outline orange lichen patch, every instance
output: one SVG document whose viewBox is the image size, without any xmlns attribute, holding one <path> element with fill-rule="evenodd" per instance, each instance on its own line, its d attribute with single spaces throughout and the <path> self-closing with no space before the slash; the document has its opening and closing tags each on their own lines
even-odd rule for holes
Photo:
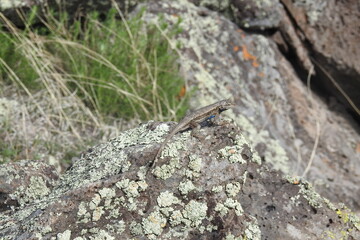
<svg viewBox="0 0 360 240">
<path fill-rule="evenodd" d="M 234 52 L 238 52 L 240 48 L 239 46 L 234 46 L 233 49 Z"/>
<path fill-rule="evenodd" d="M 296 185 L 300 184 L 300 181 L 299 180 L 295 180 L 294 179 L 293 184 Z"/>
<path fill-rule="evenodd" d="M 266 75 L 262 72 L 259 72 L 257 75 L 262 78 Z"/>
<path fill-rule="evenodd" d="M 234 149 L 230 149 L 228 152 L 231 154 L 235 154 L 236 152 L 236 150 Z"/>
<path fill-rule="evenodd" d="M 177 94 L 177 99 L 180 99 L 185 96 L 186 92 L 186 86 L 184 85 L 180 90 L 178 96 Z"/>
<path fill-rule="evenodd" d="M 243 55 L 244 60 L 252 60 L 252 64 L 254 67 L 258 67 L 259 65 L 257 61 L 257 57 L 253 55 L 250 54 L 245 45 L 242 45 L 242 49 Z"/>
<path fill-rule="evenodd" d="M 356 152 L 359 153 L 360 153 L 360 143 L 358 143 L 356 148 Z"/>
</svg>

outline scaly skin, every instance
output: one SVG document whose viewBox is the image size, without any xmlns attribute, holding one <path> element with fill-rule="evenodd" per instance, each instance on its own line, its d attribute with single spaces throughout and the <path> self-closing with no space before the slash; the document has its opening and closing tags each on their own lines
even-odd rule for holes
<svg viewBox="0 0 360 240">
<path fill-rule="evenodd" d="M 218 116 L 222 112 L 229 109 L 229 108 L 233 107 L 233 102 L 229 99 L 225 99 L 212 104 L 201 108 L 194 111 L 188 114 L 172 129 L 163 142 L 158 150 L 154 160 L 150 165 L 150 167 L 154 167 L 162 151 L 170 139 L 177 133 L 184 130 L 189 128 L 193 128 L 206 120 L 214 118 Z"/>
</svg>

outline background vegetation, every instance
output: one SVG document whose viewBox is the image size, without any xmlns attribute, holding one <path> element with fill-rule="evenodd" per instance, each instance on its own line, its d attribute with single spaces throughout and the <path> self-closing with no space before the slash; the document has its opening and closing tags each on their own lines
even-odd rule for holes
<svg viewBox="0 0 360 240">
<path fill-rule="evenodd" d="M 147 24 L 142 19 L 142 11 L 126 21 L 119 9 L 112 9 L 106 14 L 92 13 L 72 19 L 65 13 L 41 10 L 34 8 L 24 19 L 24 29 L 18 29 L 1 14 L 0 43 L 0 96 L 3 102 L 0 101 L 0 163 L 26 158 L 33 159 L 41 159 L 53 156 L 57 159 L 67 159 L 59 165 L 67 165 L 72 157 L 87 146 L 117 135 L 119 131 L 133 126 L 141 121 L 152 120 L 177 120 L 185 113 L 187 105 L 187 96 L 183 79 L 179 75 L 178 57 L 169 41 L 172 35 L 182 32 L 178 24 L 170 27 L 160 20 L 157 24 Z"/>
</svg>

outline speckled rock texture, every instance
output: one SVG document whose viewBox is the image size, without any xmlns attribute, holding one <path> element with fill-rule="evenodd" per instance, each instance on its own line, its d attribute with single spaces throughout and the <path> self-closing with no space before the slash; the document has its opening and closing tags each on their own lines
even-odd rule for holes
<svg viewBox="0 0 360 240">
<path fill-rule="evenodd" d="M 180 26 L 184 31 L 172 40 L 173 46 L 178 45 L 182 46 L 179 50 L 182 73 L 189 86 L 197 89 L 192 102 L 193 109 L 225 98 L 234 97 L 237 108 L 231 113 L 231 117 L 244 131 L 244 135 L 249 139 L 251 146 L 258 151 L 263 162 L 285 174 L 302 176 L 314 183 L 316 189 L 333 202 L 344 202 L 356 212 L 360 213 L 360 188 L 358 183 L 360 175 L 360 155 L 358 151 L 360 140 L 359 129 L 341 109 L 336 110 L 343 114 L 336 114 L 335 110 L 330 108 L 317 96 L 308 92 L 306 87 L 298 77 L 292 66 L 280 52 L 273 40 L 260 34 L 249 34 L 240 29 L 236 25 L 220 15 L 203 7 L 197 7 L 187 1 L 167 2 L 159 1 L 146 5 L 147 11 L 143 18 L 147 21 L 158 22 L 160 12 L 164 20 L 170 23 L 177 23 L 181 18 Z"/>
<path fill-rule="evenodd" d="M 360 49 L 359 45 L 360 33 L 360 1 L 356 0 L 341 1 L 333 0 L 320 0 L 316 1 L 294 0 L 282 0 L 288 14 L 293 21 L 292 25 L 295 26 L 296 31 L 303 44 L 306 45 L 314 63 L 316 72 L 318 76 L 318 85 L 327 90 L 334 95 L 355 112 L 348 99 L 345 98 L 339 89 L 335 87 L 336 83 L 345 92 L 357 108 L 360 108 L 360 96 L 359 92 L 360 86 Z M 355 115 L 360 119 L 358 111 Z"/>
<path fill-rule="evenodd" d="M 0 239 L 196 239 L 324 239 L 345 237 L 356 239 L 360 237 L 360 220 L 348 209 L 341 205 L 336 206 L 315 192 L 309 183 L 290 177 L 285 177 L 279 172 L 269 170 L 261 161 L 257 153 L 252 149 L 243 136 L 239 127 L 226 118 L 221 125 L 206 126 L 196 131 L 187 131 L 177 134 L 169 143 L 162 153 L 161 160 L 154 169 L 149 169 L 148 164 L 154 158 L 157 149 L 171 127 L 166 123 L 151 122 L 124 132 L 118 137 L 90 149 L 60 178 L 52 188 L 30 181 L 27 189 L 34 188 L 43 193 L 31 201 L 21 201 L 22 196 L 14 200 L 19 205 L 0 211 Z M 13 172 L 14 164 L 2 166 L 16 179 L 28 167 L 26 162 L 22 162 L 17 165 L 18 172 Z M 30 163 L 34 167 L 44 168 L 41 163 Z"/>
<path fill-rule="evenodd" d="M 45 239 L 119 239 L 125 238 L 144 239 L 285 239 L 360 239 L 358 217 L 351 212 L 359 213 L 360 142 L 359 129 L 341 109 L 331 109 L 317 96 L 309 93 L 306 87 L 297 76 L 293 67 L 281 53 L 272 39 L 260 34 L 244 32 L 235 24 L 215 11 L 184 1 L 155 1 L 138 6 L 137 10 L 145 6 L 144 20 L 158 24 L 163 20 L 171 25 L 179 22 L 183 32 L 169 40 L 174 46 L 179 46 L 181 72 L 186 80 L 188 89 L 196 88 L 196 94 L 190 102 L 193 109 L 231 96 L 236 106 L 223 114 L 234 122 L 219 126 L 205 127 L 201 130 L 192 133 L 188 131 L 176 135 L 162 152 L 163 158 L 155 169 L 148 171 L 146 167 L 169 130 L 169 125 L 151 122 L 125 132 L 115 139 L 91 149 L 58 180 L 55 187 L 47 188 L 48 192 L 30 203 L 21 201 L 0 215 L 0 238 L 11 239 L 35 239 L 41 236 Z M 285 177 L 285 175 L 300 176 L 304 178 Z M 292 40 L 301 44 L 298 37 Z M 311 185 L 302 179 L 310 180 Z"/>
</svg>

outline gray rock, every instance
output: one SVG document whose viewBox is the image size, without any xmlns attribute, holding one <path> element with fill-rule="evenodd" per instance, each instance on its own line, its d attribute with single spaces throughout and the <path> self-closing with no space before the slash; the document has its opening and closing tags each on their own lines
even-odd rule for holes
<svg viewBox="0 0 360 240">
<path fill-rule="evenodd" d="M 188 131 L 176 135 L 163 151 L 161 164 L 150 170 L 146 167 L 154 157 L 159 144 L 170 128 L 166 123 L 158 124 L 151 122 L 137 128 L 126 131 L 116 138 L 92 148 L 65 173 L 57 182 L 54 188 L 45 188 L 50 192 L 39 197 L 38 201 L 29 202 L 10 210 L 3 211 L 0 216 L 0 238 L 5 239 L 193 239 L 232 239 L 236 238 L 259 239 L 314 239 L 333 236 L 339 238 L 345 232 L 348 237 L 360 238 L 359 220 L 345 207 L 336 207 L 314 191 L 309 183 L 283 177 L 279 172 L 268 170 L 266 166 L 260 164 L 260 159 L 244 138 L 239 127 L 230 122 L 220 126 L 207 126 L 192 134 Z M 19 164 L 18 173 L 11 174 L 16 178 L 23 170 Z"/>
</svg>

